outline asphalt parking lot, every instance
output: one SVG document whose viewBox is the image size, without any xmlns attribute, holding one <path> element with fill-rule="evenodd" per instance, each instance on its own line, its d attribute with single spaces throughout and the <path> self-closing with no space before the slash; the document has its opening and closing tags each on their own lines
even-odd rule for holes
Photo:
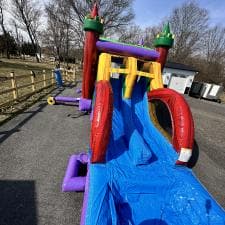
<svg viewBox="0 0 225 225">
<path fill-rule="evenodd" d="M 63 225 L 79 225 L 83 193 L 61 193 L 61 184 L 67 164 L 68 156 L 76 152 L 80 152 L 88 149 L 90 123 L 88 114 L 80 117 L 76 107 L 59 105 L 55 106 L 47 106 L 45 99 L 0 127 L 0 219 L 0 225 L 54 225 L 58 224 Z M 196 175 L 221 205 L 225 208 L 225 191 L 224 193 L 225 182 L 225 105 L 200 100 L 187 97 L 189 103 L 195 120 L 195 137 L 199 150 L 199 158 L 194 170 Z M 64 90 L 61 94 L 65 96 L 74 95 L 74 89 L 71 87 Z"/>
<path fill-rule="evenodd" d="M 199 150 L 199 158 L 197 163 L 193 169 L 196 175 L 218 202 L 225 208 L 225 193 L 224 189 L 225 185 L 225 104 L 221 104 L 205 100 L 203 100 L 187 97 L 186 98 L 191 108 L 195 124 L 195 139 L 197 143 Z"/>
<path fill-rule="evenodd" d="M 76 107 L 59 105 L 55 106 L 48 106 L 45 99 L 0 127 L 0 216 L 0 225 L 75 225 L 79 224 L 83 195 L 82 193 L 61 193 L 61 185 L 67 164 L 68 157 L 75 152 L 81 152 L 87 149 L 89 141 L 89 115 L 76 118 L 79 115 Z M 59 95 L 74 95 L 74 88 L 67 88 Z"/>
</svg>

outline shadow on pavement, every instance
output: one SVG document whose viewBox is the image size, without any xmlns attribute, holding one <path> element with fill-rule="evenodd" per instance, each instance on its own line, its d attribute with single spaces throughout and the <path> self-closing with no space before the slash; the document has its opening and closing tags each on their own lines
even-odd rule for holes
<svg viewBox="0 0 225 225">
<path fill-rule="evenodd" d="M 0 224 L 3 225 L 37 225 L 37 212 L 36 204 L 35 181 L 19 181 L 1 180 L 0 183 Z"/>
<path fill-rule="evenodd" d="M 13 134 L 20 131 L 20 128 L 25 124 L 37 114 L 43 110 L 43 108 L 47 106 L 47 102 L 45 99 L 44 102 L 39 104 L 38 106 L 34 107 L 34 110 L 32 111 L 27 110 L 20 113 L 21 114 L 28 114 L 28 116 L 21 121 L 13 128 L 9 130 L 5 131 L 0 131 L 0 143 L 4 141 Z M 63 88 L 59 88 L 61 89 L 57 89 L 57 92 L 53 91 L 52 95 L 55 96 L 59 95 L 59 94 L 66 89 Z"/>
<path fill-rule="evenodd" d="M 16 132 L 19 132 L 21 127 L 25 124 L 31 119 L 38 113 L 42 111 L 42 109 L 48 104 L 46 103 L 43 103 L 39 104 L 39 105 L 35 111 L 27 111 L 24 113 L 29 113 L 29 114 L 25 119 L 18 123 L 15 127 L 10 130 L 6 131 L 1 131 L 0 134 L 2 137 L 0 139 L 0 143 L 4 141 L 9 137 Z"/>
</svg>

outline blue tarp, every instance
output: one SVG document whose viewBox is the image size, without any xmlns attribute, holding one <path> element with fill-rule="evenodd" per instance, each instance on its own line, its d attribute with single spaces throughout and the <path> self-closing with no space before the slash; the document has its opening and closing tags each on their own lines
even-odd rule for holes
<svg viewBox="0 0 225 225">
<path fill-rule="evenodd" d="M 114 97 L 114 106 L 111 136 L 107 151 L 107 162 L 104 164 L 90 164 L 89 170 L 90 174 L 88 199 L 85 223 L 87 225 L 185 225 L 225 225 L 225 213 L 222 208 L 218 205 L 193 174 L 191 170 L 185 167 L 175 165 L 177 154 L 171 145 L 154 126 L 150 120 L 146 90 L 146 82 L 144 78 L 141 78 L 134 88 L 131 99 L 122 99 L 122 79 L 111 79 Z"/>
</svg>

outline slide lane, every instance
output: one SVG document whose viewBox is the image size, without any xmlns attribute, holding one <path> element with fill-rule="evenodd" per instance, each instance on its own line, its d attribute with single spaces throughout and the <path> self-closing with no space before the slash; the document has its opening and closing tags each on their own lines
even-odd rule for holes
<svg viewBox="0 0 225 225">
<path fill-rule="evenodd" d="M 112 79 L 111 82 L 113 88 L 114 100 L 114 105 L 112 129 L 109 145 L 107 151 L 107 162 L 104 164 L 90 164 L 90 179 L 86 219 L 85 224 L 88 225 L 127 225 L 131 224 L 138 225 L 152 225 L 150 224 L 171 225 L 179 224 L 188 225 L 193 224 L 204 225 L 209 224 L 216 225 L 225 224 L 225 213 L 199 182 L 190 169 L 180 166 L 176 166 L 175 163 L 178 156 L 172 146 L 153 125 L 149 118 L 148 105 L 145 79 L 142 79 L 135 85 L 131 99 L 122 99 L 122 81 L 117 79 Z"/>
</svg>

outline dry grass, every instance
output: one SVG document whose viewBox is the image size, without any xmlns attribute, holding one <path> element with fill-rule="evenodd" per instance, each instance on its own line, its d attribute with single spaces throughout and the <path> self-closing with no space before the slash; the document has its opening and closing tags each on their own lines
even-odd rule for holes
<svg viewBox="0 0 225 225">
<path fill-rule="evenodd" d="M 43 70 L 47 71 L 46 72 L 46 79 L 50 79 L 52 74 L 52 70 L 54 67 L 54 63 L 37 63 L 21 60 L 14 60 L 0 59 L 0 77 L 9 77 L 11 72 L 14 72 L 16 79 L 23 75 L 28 75 L 28 77 L 17 79 L 17 87 L 20 87 L 21 85 L 30 84 L 31 82 L 31 71 L 34 71 L 35 75 L 35 82 L 43 80 Z M 55 87 L 54 85 L 40 92 L 36 93 L 29 97 L 24 99 L 26 101 L 18 101 L 0 108 L 0 122 L 9 118 L 21 111 L 25 109 L 44 96 L 50 93 Z M 0 91 L 6 90 L 12 88 L 11 80 L 0 79 Z M 0 105 L 13 99 L 13 93 L 8 93 L 0 95 Z M 32 86 L 27 86 L 29 87 L 22 88 L 18 90 L 18 97 L 28 94 L 32 92 Z M 43 88 L 43 81 L 35 85 L 36 90 L 39 90 Z M 51 85 L 51 80 L 46 81 L 46 86 Z"/>
<path fill-rule="evenodd" d="M 55 89 L 55 86 L 50 86 L 50 87 L 46 89 L 36 93 L 26 98 L 25 101 L 17 102 L 16 101 L 13 105 L 9 105 L 3 108 L 1 108 L 0 113 L 0 125 L 4 123 L 18 114 L 31 106 L 35 103 L 46 97 L 48 95 Z M 46 100 L 45 101 L 46 103 Z"/>
<path fill-rule="evenodd" d="M 19 77 L 24 75 L 28 75 L 27 77 L 20 79 L 16 79 L 17 81 L 17 87 L 19 87 L 23 85 L 31 83 L 31 77 L 30 75 L 32 70 L 35 74 L 35 82 L 37 82 L 43 80 L 43 70 L 45 70 L 46 75 L 46 79 L 50 79 L 51 77 L 53 67 L 54 69 L 54 64 L 52 63 L 36 63 L 28 61 L 11 59 L 13 60 L 4 59 L 0 59 L 0 77 L 9 77 L 11 72 L 14 72 L 16 78 L 20 78 Z M 1 79 L 0 82 L 0 91 L 9 89 L 12 87 L 11 82 L 11 80 L 7 80 Z M 0 105 L 5 102 L 9 101 L 13 99 L 13 95 L 12 93 L 8 93 L 6 94 L 0 95 Z M 33 91 L 31 86 L 28 87 L 24 88 L 18 90 L 18 96 L 22 96 Z M 36 90 L 37 90 L 43 87 L 43 82 L 41 82 L 35 85 Z M 51 84 L 51 80 L 46 81 L 47 86 Z M 75 65 L 69 65 L 72 67 Z"/>
<path fill-rule="evenodd" d="M 47 71 L 46 72 L 46 79 L 50 78 L 51 77 L 51 73 L 53 66 L 48 64 L 28 62 L 19 60 L 13 60 L 1 59 L 0 62 L 0 77 L 9 77 L 11 72 L 14 72 L 16 78 L 18 78 L 23 75 L 27 75 L 29 76 L 21 79 L 17 79 L 17 87 L 19 87 L 25 84 L 27 84 L 31 83 L 31 76 L 30 78 L 31 71 L 34 71 L 35 75 L 35 81 L 39 81 L 43 79 L 43 70 Z M 2 79 L 0 82 L 0 90 L 6 90 L 11 88 L 12 87 L 11 82 L 11 80 L 6 80 Z M 7 102 L 13 99 L 13 97 L 12 93 L 5 93 L 7 94 L 0 95 L 0 104 Z M 18 90 L 18 96 L 22 96 L 32 91 L 32 87 L 30 85 L 29 87 L 23 88 Z M 37 90 L 43 87 L 43 83 L 39 83 L 35 86 Z M 50 81 L 47 81 L 47 87 L 50 83 Z"/>
<path fill-rule="evenodd" d="M 20 60 L 16 60 L 0 59 L 0 76 L 9 76 L 11 72 L 13 72 L 18 76 L 27 74 L 27 71 L 29 74 L 31 70 L 32 70 L 37 73 L 43 70 L 46 70 L 46 72 L 50 72 L 54 67 L 54 64 L 41 63 L 37 63 Z"/>
</svg>

